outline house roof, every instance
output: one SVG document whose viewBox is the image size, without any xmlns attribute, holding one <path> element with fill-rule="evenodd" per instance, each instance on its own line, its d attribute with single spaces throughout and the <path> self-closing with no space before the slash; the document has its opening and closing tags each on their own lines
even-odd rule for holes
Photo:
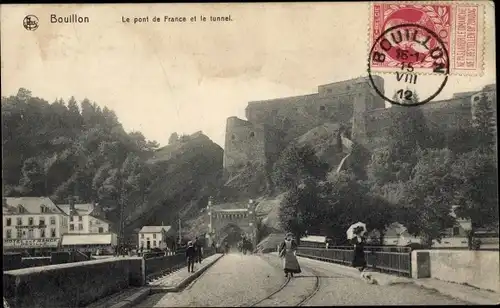
<svg viewBox="0 0 500 308">
<path fill-rule="evenodd" d="M 108 233 L 106 234 L 67 234 L 63 235 L 62 244 L 63 246 L 70 245 L 109 245 L 113 243 L 113 233 Z"/>
<path fill-rule="evenodd" d="M 59 213 L 64 214 L 63 210 L 53 203 L 51 199 L 47 197 L 6 197 L 3 206 L 3 213 L 10 212 L 12 211 L 17 212 L 18 205 L 21 205 L 28 213 L 35 214 L 42 214 L 41 207 L 42 205 L 46 206 L 49 210 L 49 212 L 55 213 Z"/>
<path fill-rule="evenodd" d="M 161 233 L 163 229 L 165 232 L 169 232 L 172 229 L 171 226 L 143 226 L 139 232 L 140 233 Z"/>
<path fill-rule="evenodd" d="M 87 203 L 83 204 L 74 204 L 76 210 L 79 216 L 90 215 L 94 209 L 94 205 L 91 203 Z M 71 208 L 70 204 L 58 204 L 59 208 L 61 208 L 68 216 L 70 213 L 70 208 Z"/>
<path fill-rule="evenodd" d="M 309 242 L 313 242 L 326 243 L 326 237 L 324 236 L 317 236 L 312 235 L 308 236 L 301 238 L 301 241 Z"/>
<path fill-rule="evenodd" d="M 246 209 L 214 209 L 215 212 L 226 212 L 230 213 L 239 212 L 247 212 L 250 210 Z"/>
<path fill-rule="evenodd" d="M 92 216 L 93 219 L 99 220 L 110 225 L 110 226 L 114 224 L 113 222 L 109 220 L 99 216 Z"/>
</svg>

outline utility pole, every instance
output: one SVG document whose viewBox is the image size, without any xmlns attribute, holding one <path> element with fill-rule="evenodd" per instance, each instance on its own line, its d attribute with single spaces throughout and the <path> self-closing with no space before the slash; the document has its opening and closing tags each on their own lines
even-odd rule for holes
<svg viewBox="0 0 500 308">
<path fill-rule="evenodd" d="M 179 235 L 178 233 L 179 237 L 179 245 L 183 244 L 182 243 L 182 239 L 181 226 L 181 221 L 180 216 L 178 221 L 179 225 Z"/>
</svg>

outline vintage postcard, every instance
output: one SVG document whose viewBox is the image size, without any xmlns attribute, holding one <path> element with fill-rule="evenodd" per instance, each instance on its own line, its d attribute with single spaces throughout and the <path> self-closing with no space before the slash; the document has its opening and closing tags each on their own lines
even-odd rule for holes
<svg viewBox="0 0 500 308">
<path fill-rule="evenodd" d="M 94 4 L 12 4 L 0 5 L 2 150 L 3 302 L 5 307 L 192 307 L 390 305 L 463 305 L 500 303 L 495 15 L 493 1 L 414 1 L 258 3 Z"/>
</svg>

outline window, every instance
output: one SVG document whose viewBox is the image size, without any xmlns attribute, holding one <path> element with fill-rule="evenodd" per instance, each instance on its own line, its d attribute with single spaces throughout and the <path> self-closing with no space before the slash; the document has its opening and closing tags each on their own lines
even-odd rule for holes
<svg viewBox="0 0 500 308">
<path fill-rule="evenodd" d="M 235 140 L 235 136 L 234 133 L 231 137 L 232 140 Z"/>
<path fill-rule="evenodd" d="M 156 234 L 154 232 L 153 237 L 153 239 L 156 239 Z"/>
<path fill-rule="evenodd" d="M 324 106 L 320 106 L 319 110 L 320 108 L 320 111 L 323 111 L 327 108 Z"/>
<path fill-rule="evenodd" d="M 46 234 L 45 229 L 40 229 L 40 236 L 41 238 L 45 238 L 46 236 Z"/>
<path fill-rule="evenodd" d="M 11 222 L 12 224 L 11 218 L 7 218 L 6 221 L 6 226 L 11 226 Z"/>
<path fill-rule="evenodd" d="M 22 231 L 23 230 L 19 229 L 17 231 L 17 238 L 20 239 L 22 238 Z"/>
<path fill-rule="evenodd" d="M 56 237 L 56 228 L 51 228 L 51 237 L 54 238 Z"/>
<path fill-rule="evenodd" d="M 55 225 L 56 223 L 56 219 L 53 215 L 50 219 L 50 223 L 51 225 Z"/>
<path fill-rule="evenodd" d="M 156 247 L 156 240 L 153 240 L 153 247 Z"/>
<path fill-rule="evenodd" d="M 25 232 L 23 229 L 22 234 L 22 238 L 26 238 L 27 236 L 26 230 Z"/>
<path fill-rule="evenodd" d="M 249 138 L 253 138 L 255 135 L 254 131 L 253 133 L 252 131 L 249 136 L 251 137 Z"/>
<path fill-rule="evenodd" d="M 144 234 L 141 233 L 141 239 L 144 239 Z"/>
<path fill-rule="evenodd" d="M 32 226 L 34 222 L 34 221 L 33 217 L 29 217 L 28 220 L 28 225 Z"/>
<path fill-rule="evenodd" d="M 18 226 L 22 225 L 22 218 L 18 217 L 20 218 L 17 218 L 17 224 Z"/>
<path fill-rule="evenodd" d="M 41 205 L 40 208 L 41 213 L 45 213 L 46 209 L 45 211 L 45 206 L 43 205 Z"/>
<path fill-rule="evenodd" d="M 84 220 L 82 219 L 83 217 L 82 216 L 78 216 L 78 220 L 80 221 Z"/>
<path fill-rule="evenodd" d="M 73 219 L 73 216 L 70 216 L 70 220 L 72 223 Z"/>
<path fill-rule="evenodd" d="M 40 217 L 39 220 L 39 224 L 40 226 L 44 226 L 45 224 L 45 218 L 44 217 Z"/>
<path fill-rule="evenodd" d="M 460 234 L 460 230 L 459 227 L 453 227 L 452 234 L 452 236 L 456 236 Z"/>
<path fill-rule="evenodd" d="M 141 248 L 145 247 L 144 246 L 144 241 L 141 241 Z"/>
<path fill-rule="evenodd" d="M 93 224 L 93 220 L 89 220 L 89 225 L 92 226 Z"/>
<path fill-rule="evenodd" d="M 104 231 L 103 227 L 99 227 L 98 232 L 100 233 L 104 233 Z"/>
<path fill-rule="evenodd" d="M 8 229 L 6 231 L 6 238 L 9 239 L 12 237 L 12 230 Z"/>
<path fill-rule="evenodd" d="M 33 229 L 29 229 L 28 232 L 28 238 L 30 239 L 34 238 L 33 234 L 34 235 Z"/>
<path fill-rule="evenodd" d="M 78 227 L 79 230 L 83 230 L 83 224 L 79 224 Z"/>
<path fill-rule="evenodd" d="M 70 224 L 70 231 L 74 231 L 74 225 L 72 224 Z"/>
</svg>

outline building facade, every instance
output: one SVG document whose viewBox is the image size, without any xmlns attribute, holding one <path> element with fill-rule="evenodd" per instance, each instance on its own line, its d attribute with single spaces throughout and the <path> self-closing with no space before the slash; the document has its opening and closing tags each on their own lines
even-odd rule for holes
<svg viewBox="0 0 500 308">
<path fill-rule="evenodd" d="M 107 233 L 112 232 L 111 227 L 111 222 L 104 218 L 103 212 L 98 203 L 76 203 L 71 198 L 69 204 L 59 204 L 58 207 L 62 209 L 69 218 L 69 225 L 68 234 L 86 234 Z"/>
<path fill-rule="evenodd" d="M 30 250 L 34 252 L 36 250 L 56 250 L 60 245 L 63 235 L 68 232 L 69 218 L 66 214 L 47 197 L 30 197 L 10 198 L 3 198 L 3 246 L 4 250 Z"/>
<path fill-rule="evenodd" d="M 173 233 L 173 229 L 169 226 L 143 226 L 139 232 L 138 237 L 139 249 L 146 250 L 155 249 L 153 248 L 162 249 L 162 250 L 167 248 L 172 249 L 175 243 L 175 236 Z"/>
<path fill-rule="evenodd" d="M 75 198 L 69 197 L 69 204 L 59 204 L 58 207 L 62 209 L 69 218 L 68 232 L 63 236 L 61 244 L 63 250 L 74 250 L 85 251 L 95 253 L 113 253 L 117 245 L 117 234 L 112 231 L 111 222 L 104 218 L 104 213 L 98 203 L 75 203 Z"/>
</svg>

